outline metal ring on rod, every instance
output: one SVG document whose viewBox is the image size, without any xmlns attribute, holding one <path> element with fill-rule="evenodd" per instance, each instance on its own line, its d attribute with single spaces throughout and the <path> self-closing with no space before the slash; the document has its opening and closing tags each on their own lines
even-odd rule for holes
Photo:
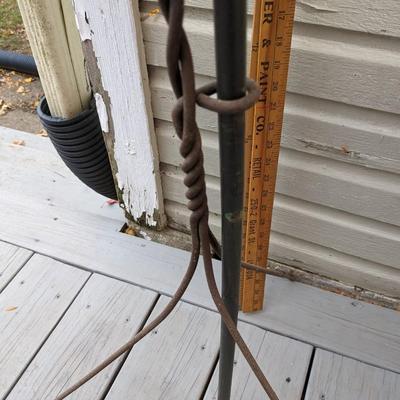
<svg viewBox="0 0 400 400">
<path fill-rule="evenodd" d="M 259 86 L 252 79 L 246 79 L 246 88 L 247 94 L 239 99 L 231 100 L 225 100 L 209 97 L 217 92 L 217 82 L 215 81 L 203 86 L 196 90 L 197 94 L 197 104 L 203 108 L 222 114 L 234 114 L 242 112 L 252 107 L 257 101 L 261 93 Z"/>
</svg>

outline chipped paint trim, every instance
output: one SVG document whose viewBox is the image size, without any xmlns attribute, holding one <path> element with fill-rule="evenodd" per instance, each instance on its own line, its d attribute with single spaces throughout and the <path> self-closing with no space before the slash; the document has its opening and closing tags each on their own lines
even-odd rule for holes
<svg viewBox="0 0 400 400">
<path fill-rule="evenodd" d="M 75 11 L 75 18 L 77 27 L 82 41 L 89 40 L 91 40 L 90 29 L 90 28 L 86 20 L 84 11 L 76 7 L 76 5 L 77 1 L 74 1 Z"/>
<path fill-rule="evenodd" d="M 102 130 L 104 133 L 108 133 L 109 131 L 108 115 L 107 113 L 106 106 L 100 93 L 95 93 L 94 96 L 96 104 L 97 111 L 99 116 L 100 123 Z"/>
<path fill-rule="evenodd" d="M 82 41 L 90 39 L 101 75 L 101 83 L 109 98 L 110 114 L 106 120 L 106 108 L 102 99 L 97 98 L 96 102 L 103 125 L 113 129 L 114 141 L 114 152 L 110 157 L 114 157 L 117 168 L 116 179 L 126 211 L 134 220 L 141 221 L 148 226 L 162 226 L 165 219 L 164 215 L 158 156 L 150 102 L 150 92 L 143 50 L 139 12 L 136 1 L 126 0 L 111 3 L 105 0 L 74 0 L 76 17 Z"/>
</svg>

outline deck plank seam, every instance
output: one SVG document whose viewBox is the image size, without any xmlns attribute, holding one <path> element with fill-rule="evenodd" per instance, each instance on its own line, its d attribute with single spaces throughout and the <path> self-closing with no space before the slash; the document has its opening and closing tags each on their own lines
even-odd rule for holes
<svg viewBox="0 0 400 400">
<path fill-rule="evenodd" d="M 339 352 L 329 346 L 325 346 L 308 341 L 306 338 L 300 338 L 295 335 L 290 335 L 283 333 L 276 329 L 259 324 L 256 322 L 245 320 L 240 315 L 238 320 L 250 325 L 257 327 L 265 331 L 277 334 L 302 343 L 307 344 L 319 349 L 323 350 L 358 361 L 370 366 L 379 368 L 398 374 L 398 371 L 389 367 L 383 367 L 379 365 L 358 357 L 350 355 L 345 352 Z M 42 252 L 38 252 L 26 247 L 20 246 L 2 239 L 0 240 L 4 242 L 34 252 L 34 254 L 38 254 L 63 263 L 70 266 L 90 273 L 91 274 L 97 274 L 111 279 L 115 279 L 121 282 L 142 288 L 161 295 L 164 295 L 170 298 L 171 294 L 163 291 L 157 290 L 151 287 L 134 283 L 132 281 L 113 275 L 87 268 L 79 264 L 68 261 L 61 257 L 55 257 Z M 184 303 L 199 307 L 216 313 L 216 310 L 212 308 L 183 298 L 179 301 L 185 302 Z"/>
<path fill-rule="evenodd" d="M 202 392 L 199 398 L 199 400 L 204 400 L 204 399 L 206 395 L 210 384 L 217 367 L 219 362 L 219 350 L 212 365 L 211 366 L 209 374 L 206 381 Z"/>
<path fill-rule="evenodd" d="M 393 373 L 400 376 L 400 372 L 398 370 L 392 369 L 388 367 L 384 367 L 378 364 L 375 364 L 370 362 L 353 356 L 345 353 L 341 353 L 332 349 L 323 346 L 317 345 L 310 343 L 306 343 L 311 345 L 315 348 L 316 352 L 318 350 L 322 350 L 333 354 L 339 356 L 362 363 L 362 364 L 385 371 Z M 300 341 L 300 340 L 293 338 L 295 340 Z M 301 342 L 305 343 L 307 342 L 305 342 L 301 340 Z M 283 335 L 281 334 L 281 336 L 285 336 Z"/>
<path fill-rule="evenodd" d="M 122 360 L 114 372 L 109 381 L 104 391 L 99 400 L 106 400 L 107 397 L 111 389 L 121 370 L 124 366 L 128 357 L 133 349 L 133 348 L 128 351 L 122 356 Z M 158 302 L 161 297 L 162 296 L 158 293 L 154 300 L 152 304 L 148 309 L 146 313 L 143 318 L 143 320 L 138 329 L 133 333 L 136 334 L 144 328 L 156 306 Z M 121 342 L 118 347 L 123 344 Z"/>
<path fill-rule="evenodd" d="M 0 295 L 14 279 L 17 275 L 26 265 L 31 259 L 35 253 L 31 250 L 29 249 L 24 249 L 26 250 L 30 251 L 31 253 L 27 258 L 15 272 L 8 280 L 0 290 Z M 23 249 L 21 246 L 17 246 L 14 244 L 11 245 L 18 247 L 18 249 Z M 10 243 L 9 243 L 7 244 L 12 244 Z"/>
<path fill-rule="evenodd" d="M 307 392 L 308 386 L 310 379 L 311 373 L 313 368 L 315 356 L 316 354 L 316 347 L 314 346 L 312 350 L 312 351 L 308 368 L 306 376 L 304 383 L 303 390 L 301 397 L 301 400 L 305 400 Z"/>
<path fill-rule="evenodd" d="M 80 288 L 77 292 L 73 297 L 68 305 L 62 313 L 54 325 L 49 331 L 42 342 L 26 363 L 26 364 L 19 374 L 10 386 L 6 393 L 1 400 L 6 400 L 27 370 L 35 358 L 39 353 L 47 341 L 59 324 L 82 291 L 91 277 L 93 276 L 93 273 L 90 273 Z M 33 253 L 31 257 L 33 257 L 37 253 Z"/>
</svg>

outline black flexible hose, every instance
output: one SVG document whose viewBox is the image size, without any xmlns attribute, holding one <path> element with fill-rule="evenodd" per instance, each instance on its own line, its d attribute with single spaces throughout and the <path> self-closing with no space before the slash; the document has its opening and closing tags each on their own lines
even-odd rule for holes
<svg viewBox="0 0 400 400">
<path fill-rule="evenodd" d="M 38 72 L 36 64 L 34 59 L 32 56 L 18 53 L 10 51 L 0 50 L 0 68 L 16 71 L 31 75 L 38 76 Z"/>
<path fill-rule="evenodd" d="M 112 172 L 105 145 L 96 108 L 92 100 L 89 109 L 72 118 L 67 119 L 52 117 L 45 97 L 43 97 L 37 109 L 37 113 L 53 144 L 63 161 L 74 174 L 85 184 L 100 194 L 113 199 L 117 199 Z M 9 51 L 0 50 L 0 68 L 16 71 L 32 75 L 38 76 L 37 66 L 32 56 Z"/>
<path fill-rule="evenodd" d="M 66 119 L 62 118 L 52 117 L 45 97 L 43 97 L 37 109 L 37 113 L 53 144 L 63 161 L 74 174 L 85 184 L 97 192 L 111 199 L 117 199 L 112 171 L 104 141 L 97 111 L 93 99 L 90 105 L 89 109 L 77 114 L 75 117 Z"/>
</svg>

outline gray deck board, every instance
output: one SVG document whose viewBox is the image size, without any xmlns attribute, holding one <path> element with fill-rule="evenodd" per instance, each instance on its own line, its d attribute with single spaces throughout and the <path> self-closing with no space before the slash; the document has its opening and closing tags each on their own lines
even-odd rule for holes
<svg viewBox="0 0 400 400">
<path fill-rule="evenodd" d="M 55 398 L 63 388 L 73 383 L 134 335 L 147 315 L 156 297 L 155 293 L 112 279 L 99 275 L 93 275 L 83 289 L 48 339 L 7 398 L 7 400 L 50 400 Z M 99 400 L 122 359 L 120 358 L 72 395 L 70 399 Z"/>
<path fill-rule="evenodd" d="M 280 399 L 289 400 L 300 400 L 303 392 L 313 348 L 312 346 L 278 335 L 274 334 L 248 324 L 240 323 L 239 328 L 244 338 L 249 345 L 252 352 L 255 356 L 277 394 Z M 265 400 L 265 393 L 241 353 L 236 349 L 232 391 L 232 400 L 248 399 L 257 400 Z M 205 395 L 205 400 L 216 400 L 218 387 L 218 365 Z"/>
<path fill-rule="evenodd" d="M 20 194 L 25 200 L 30 202 L 34 205 L 40 203 L 47 204 L 52 207 L 61 207 L 78 211 L 83 211 L 117 220 L 120 227 L 125 222 L 123 213 L 117 204 L 111 205 L 106 204 L 107 198 L 93 191 L 82 183 L 65 165 L 51 143 L 49 138 L 39 137 L 35 135 L 5 128 L 0 126 L 0 190 L 6 194 L 15 193 Z M 24 145 L 13 145 L 14 140 L 24 141 Z"/>
<path fill-rule="evenodd" d="M 106 400 L 118 400 L 132 398 L 133 393 L 137 399 L 161 399 L 165 400 L 182 399 L 199 399 L 204 389 L 217 357 L 219 345 L 219 316 L 213 312 L 181 302 L 166 321 L 134 347 L 118 376 Z M 162 297 L 152 315 L 151 320 L 167 302 L 167 298 Z"/>
<path fill-rule="evenodd" d="M 31 256 L 32 252 L 28 250 L 24 249 L 2 242 L 0 242 L 0 292 L 16 274 L 22 267 Z"/>
<path fill-rule="evenodd" d="M 16 276 L 9 284 L 0 295 L 0 399 L 4 398 L 7 393 L 44 342 L 89 276 L 87 272 L 67 266 L 48 258 L 35 255 Z M 18 398 L 21 399 L 31 399 L 31 396 Z"/>
<path fill-rule="evenodd" d="M 0 399 L 15 400 L 27 399 L 34 400 L 52 399 L 64 388 L 81 377 L 132 336 L 147 316 L 157 298 L 157 293 L 98 274 L 88 277 L 90 273 L 35 254 L 0 294 L 0 367 Z M 76 392 L 71 399 L 105 400 L 121 400 L 133 397 L 146 400 L 200 399 L 205 390 L 205 400 L 216 400 L 218 367 L 214 368 L 219 346 L 219 318 L 218 313 L 181 301 L 170 317 L 158 328 L 134 347 L 127 359 L 121 358 Z M 347 357 L 317 348 L 304 400 L 398 400 L 400 391 L 400 375 L 384 369 L 374 367 Z M 240 322 L 239 327 L 280 398 L 287 400 L 301 400 L 311 359 L 313 346 Z M 266 396 L 238 351 L 234 371 L 232 400 L 247 399 L 262 400 Z M 169 300 L 162 295 L 151 313 L 150 321 Z M 110 391 L 105 392 L 112 383 Z"/>
<path fill-rule="evenodd" d="M 318 349 L 315 356 L 306 395 L 306 400 L 400 400 L 400 375 L 383 369 L 373 367 L 342 356 Z"/>
<path fill-rule="evenodd" d="M 90 214 L 39 204 L 31 206 L 17 196 L 11 195 L 6 198 L 0 198 L 0 239 L 96 272 L 121 279 L 140 286 L 152 289 L 163 294 L 172 295 L 185 271 L 189 256 L 187 252 L 120 233 L 114 220 Z M 268 277 L 267 284 L 265 308 L 262 312 L 253 314 L 241 314 L 240 319 L 264 328 L 334 352 L 347 355 L 358 360 L 400 373 L 400 313 L 331 293 L 299 283 L 276 277 Z M 198 270 L 190 287 L 184 297 L 185 301 L 207 308 L 214 309 L 207 287 L 201 261 Z M 216 278 L 219 279 L 220 262 L 215 261 Z M 18 227 L 24 225 L 23 235 Z M 11 206 L 15 212 L 11 213 L 7 211 Z"/>
<path fill-rule="evenodd" d="M 130 283 L 168 295 L 174 292 L 186 268 L 190 255 L 186 252 L 119 233 L 124 218 L 112 208 L 104 207 L 104 199 L 83 186 L 62 164 L 49 144 L 40 138 L 0 128 L 0 150 L 3 156 L 0 162 L 0 184 L 7 187 L 7 196 L 0 196 L 0 240 L 29 250 L 20 249 L 8 244 L 0 244 L 0 290 L 4 288 L 0 296 L 22 293 L 15 282 L 38 260 L 48 259 L 36 255 L 19 271 L 33 251 L 90 271 L 117 278 L 125 283 L 104 277 L 92 277 L 54 331 L 52 330 L 84 283 L 89 274 L 53 261 L 46 261 L 51 267 L 40 271 L 54 277 L 54 282 L 46 292 L 44 282 L 36 282 L 40 290 L 26 289 L 25 297 L 35 300 L 38 293 L 43 295 L 36 304 L 50 305 L 50 318 L 33 326 L 32 332 L 39 332 L 34 339 L 24 334 L 21 360 L 16 358 L 6 374 L 0 374 L 0 387 L 4 382 L 5 394 L 14 383 L 25 366 L 29 367 L 10 395 L 11 400 L 31 399 L 47 398 L 78 377 L 127 338 L 131 336 L 154 299 L 155 293 L 148 294 L 139 312 L 131 302 L 136 295 L 125 294 L 114 304 L 110 293 L 139 293 Z M 275 376 L 277 369 L 269 373 L 278 390 L 283 390 L 284 395 L 297 397 L 310 347 L 281 336 L 287 336 L 333 352 L 362 362 L 362 369 L 372 368 L 366 363 L 400 373 L 400 313 L 330 293 L 305 285 L 275 277 L 268 277 L 265 309 L 260 313 L 239 315 L 241 320 L 279 334 L 268 333 L 261 350 L 269 357 L 269 341 L 287 343 L 287 347 L 297 346 L 301 350 L 290 352 L 300 367 L 293 373 L 289 365 L 281 370 L 290 372 L 292 385 L 286 385 L 281 375 Z M 184 301 L 204 308 L 215 310 L 209 295 L 201 262 L 189 290 L 184 297 Z M 61 281 L 66 271 L 73 271 L 80 276 L 73 291 L 70 286 L 70 299 L 62 306 L 51 300 L 58 285 L 64 290 L 68 290 Z M 13 314 L 15 332 L 25 332 L 29 321 L 42 321 L 47 314 L 34 312 L 19 322 L 23 307 L 15 313 L 6 310 L 14 305 L 8 304 L 0 309 L 8 319 Z M 73 398 L 96 398 L 108 383 L 115 368 L 115 366 L 90 384 Z M 117 335 L 110 323 L 121 317 L 120 309 L 137 316 L 137 322 L 128 321 L 126 330 L 120 328 Z M 106 310 L 91 314 L 94 308 L 84 309 L 85 298 L 92 298 Z M 257 397 L 256 386 L 250 377 L 241 396 L 247 396 L 248 391 Z M 385 371 L 385 378 L 394 389 L 398 390 L 397 376 Z M 99 350 L 88 337 L 107 337 Z M 26 146 L 10 146 L 13 138 L 26 140 Z M 256 328 L 248 328 L 261 342 L 263 333 Z M 33 362 L 29 362 L 51 331 L 51 336 L 38 353 Z M 130 378 L 119 384 L 121 392 L 131 385 Z M 59 360 L 76 368 L 75 373 L 59 364 Z M 131 371 L 128 363 L 122 367 L 121 376 Z M 215 381 L 211 381 L 209 396 L 215 393 Z M 153 387 L 159 382 L 142 375 Z M 215 269 L 218 281 L 220 263 L 215 261 Z M 279 359 L 270 365 L 279 365 L 284 360 Z M 172 337 L 176 327 L 169 326 Z M 184 352 L 179 354 L 190 364 Z M 159 374 L 168 377 L 164 369 Z M 2 346 L 5 352 L 9 351 L 8 346 Z M 192 307 L 184 303 L 181 308 Z M 3 367 L 0 349 L 0 366 Z M 209 372 L 209 357 L 206 363 Z"/>
</svg>

